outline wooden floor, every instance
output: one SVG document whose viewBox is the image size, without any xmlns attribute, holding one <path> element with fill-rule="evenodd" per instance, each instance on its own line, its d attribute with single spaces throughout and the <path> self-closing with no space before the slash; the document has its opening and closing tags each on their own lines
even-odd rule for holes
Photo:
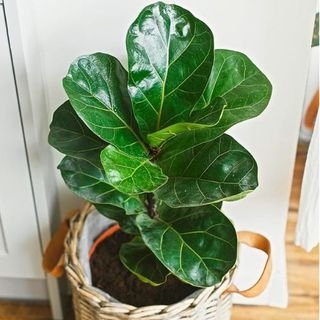
<svg viewBox="0 0 320 320">
<path fill-rule="evenodd" d="M 232 320 L 314 320 L 318 319 L 319 301 L 319 281 L 318 274 L 319 255 L 318 248 L 314 249 L 311 253 L 307 253 L 293 244 L 295 228 L 297 220 L 297 212 L 299 204 L 300 188 L 304 165 L 307 147 L 304 145 L 299 145 L 292 191 L 286 237 L 288 270 L 289 290 L 289 307 L 285 309 L 251 306 L 234 306 Z M 50 320 L 50 307 L 44 303 L 28 303 L 0 301 L 0 320 Z"/>
</svg>

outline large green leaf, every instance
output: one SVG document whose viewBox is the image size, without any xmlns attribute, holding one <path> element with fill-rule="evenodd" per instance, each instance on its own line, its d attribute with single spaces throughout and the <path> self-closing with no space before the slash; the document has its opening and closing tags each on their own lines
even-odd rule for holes
<svg viewBox="0 0 320 320">
<path fill-rule="evenodd" d="M 101 153 L 101 162 L 105 170 L 107 182 L 119 191 L 130 194 L 135 194 L 153 192 L 167 181 L 167 176 L 164 175 L 160 167 L 153 163 L 147 158 L 136 157 L 127 154 L 119 150 L 110 144 Z"/>
<path fill-rule="evenodd" d="M 177 123 L 165 128 L 155 132 L 147 135 L 148 143 L 153 147 L 158 147 L 167 140 L 175 136 L 180 133 L 191 130 L 205 128 L 213 126 L 217 124 L 220 120 L 222 116 L 224 109 L 226 106 L 226 102 L 223 98 L 217 97 L 212 103 L 211 105 L 204 109 L 200 110 L 196 110 L 192 112 L 189 118 L 189 122 L 185 123 Z"/>
<path fill-rule="evenodd" d="M 266 77 L 245 54 L 238 52 L 229 50 L 217 49 L 215 52 L 215 58 L 210 77 L 205 90 L 200 100 L 196 106 L 196 109 L 201 109 L 208 106 L 217 97 L 222 97 L 227 101 L 227 106 L 221 122 L 225 125 L 229 125 L 232 123 L 252 118 L 260 114 L 265 108 L 270 100 L 272 89 L 271 83 Z"/>
<path fill-rule="evenodd" d="M 207 108 L 217 97 L 223 97 L 227 104 L 220 120 L 215 126 L 188 131 L 179 134 L 164 145 L 162 152 L 170 157 L 182 150 L 194 148 L 195 146 L 215 139 L 231 127 L 240 122 L 258 116 L 267 106 L 271 97 L 272 89 L 272 85 L 265 75 L 261 72 L 247 56 L 239 52 L 219 49 L 215 51 L 215 59 L 211 74 L 205 90 L 195 109 Z"/>
<path fill-rule="evenodd" d="M 110 205 L 104 204 L 95 204 L 95 206 L 99 213 L 100 213 L 105 216 L 118 222 L 122 230 L 127 233 L 136 235 L 140 233 L 136 225 L 136 220 L 135 222 L 136 216 L 134 215 L 127 215 L 124 209 Z"/>
<path fill-rule="evenodd" d="M 166 281 L 167 277 L 170 273 L 153 253 L 145 244 L 141 238 L 142 237 L 136 237 L 131 241 L 122 245 L 119 254 L 121 260 L 124 265 L 143 282 L 148 283 L 154 286 L 162 285 Z"/>
<path fill-rule="evenodd" d="M 209 205 L 196 208 L 182 208 L 176 209 L 168 208 L 160 214 L 160 218 L 156 219 L 152 219 L 146 215 L 137 215 L 137 224 L 144 242 L 156 256 L 172 273 L 183 281 L 198 287 L 209 287 L 220 283 L 226 274 L 235 264 L 237 256 L 237 239 L 236 232 L 233 226 L 223 213 L 213 206 Z"/>
<path fill-rule="evenodd" d="M 166 157 L 164 153 L 156 162 L 162 167 L 164 173 L 169 177 L 168 182 L 158 190 L 156 192 L 157 197 L 172 207 L 196 206 L 228 200 L 234 200 L 242 197 L 256 188 L 258 184 L 257 177 L 257 165 L 254 159 L 248 151 L 228 135 L 224 134 L 215 140 L 187 150 L 181 150 L 179 154 L 171 157 Z"/>
<path fill-rule="evenodd" d="M 73 157 L 95 160 L 95 159 L 100 160 L 97 156 L 107 144 L 93 133 L 82 121 L 76 114 L 69 101 L 64 102 L 54 113 L 52 121 L 50 125 L 50 130 L 48 140 L 50 145 L 52 146 L 62 153 Z"/>
<path fill-rule="evenodd" d="M 159 2 L 146 7 L 130 27 L 127 36 L 127 46 L 129 69 L 129 77 L 128 88 L 133 103 L 134 113 L 141 131 L 144 134 L 151 133 L 175 123 L 187 120 L 191 110 L 199 99 L 205 88 L 213 62 L 213 36 L 208 26 L 196 18 L 188 11 L 176 5 L 166 4 Z"/>
<path fill-rule="evenodd" d="M 148 153 L 135 130 L 136 124 L 135 124 L 130 101 L 127 90 L 127 73 L 118 60 L 112 56 L 102 53 L 96 53 L 94 54 L 80 57 L 73 62 L 70 67 L 67 75 L 63 81 L 64 88 L 69 97 L 71 103 L 78 115 L 92 131 L 102 139 L 116 146 L 129 154 L 142 156 Z"/>
<path fill-rule="evenodd" d="M 136 214 L 145 211 L 145 206 L 138 196 L 131 196 L 124 194 L 113 188 L 113 187 L 106 183 L 106 178 L 103 169 L 88 161 L 83 159 L 78 159 L 67 156 L 65 156 L 58 167 L 66 184 L 74 193 L 90 202 L 97 204 L 106 204 L 116 206 L 124 209 L 129 214 Z"/>
</svg>

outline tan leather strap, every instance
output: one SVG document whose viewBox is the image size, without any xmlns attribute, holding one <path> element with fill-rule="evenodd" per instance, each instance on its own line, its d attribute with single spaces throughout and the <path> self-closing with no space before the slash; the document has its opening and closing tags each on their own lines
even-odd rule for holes
<svg viewBox="0 0 320 320">
<path fill-rule="evenodd" d="M 319 88 L 316 93 L 314 95 L 309 105 L 306 110 L 307 110 L 304 117 L 304 124 L 306 127 L 306 128 L 310 130 L 313 129 L 316 119 L 318 111 L 319 105 L 319 93 L 320 95 Z"/>
<path fill-rule="evenodd" d="M 271 276 L 272 270 L 272 266 L 271 247 L 270 243 L 268 239 L 262 235 L 257 233 L 246 231 L 242 231 L 237 233 L 239 242 L 247 245 L 254 248 L 264 251 L 268 257 L 265 264 L 263 271 L 260 277 L 256 283 L 248 289 L 244 290 L 239 290 L 234 284 L 229 287 L 225 292 L 232 293 L 236 293 L 241 295 L 245 297 L 256 297 L 264 291 L 267 286 Z"/>
<path fill-rule="evenodd" d="M 80 211 L 76 209 L 68 212 L 64 221 L 60 225 L 57 231 L 55 232 L 46 249 L 43 256 L 42 263 L 43 270 L 48 273 L 55 277 L 61 277 L 64 272 L 64 240 L 69 230 L 69 220 Z"/>
</svg>

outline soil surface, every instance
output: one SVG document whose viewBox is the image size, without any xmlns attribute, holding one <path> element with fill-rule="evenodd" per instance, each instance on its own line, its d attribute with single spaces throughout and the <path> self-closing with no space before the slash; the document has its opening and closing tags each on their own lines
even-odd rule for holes
<svg viewBox="0 0 320 320">
<path fill-rule="evenodd" d="M 121 302 L 139 307 L 142 306 L 162 304 L 171 304 L 179 301 L 186 297 L 197 289 L 182 282 L 173 276 L 169 276 L 167 282 L 163 285 L 155 287 L 142 282 L 134 275 L 129 272 L 121 262 L 118 255 L 121 244 L 129 241 L 132 237 L 120 231 L 119 231 L 99 244 L 90 261 L 93 285 L 106 292 Z"/>
</svg>

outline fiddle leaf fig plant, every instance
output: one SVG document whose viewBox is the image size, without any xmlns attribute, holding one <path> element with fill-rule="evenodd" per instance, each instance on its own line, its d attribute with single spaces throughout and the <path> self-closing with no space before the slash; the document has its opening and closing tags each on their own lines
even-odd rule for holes
<svg viewBox="0 0 320 320">
<path fill-rule="evenodd" d="M 100 213 L 118 222 L 125 233 L 133 234 L 133 239 L 121 246 L 120 259 L 127 268 L 143 281 L 155 285 L 163 284 L 170 274 L 196 287 L 216 286 L 235 265 L 237 256 L 237 237 L 233 225 L 221 210 L 222 202 L 242 199 L 258 186 L 257 165 L 251 154 L 231 136 L 225 133 L 232 126 L 242 121 L 258 116 L 266 107 L 271 97 L 272 87 L 268 79 L 247 56 L 240 52 L 214 48 L 213 34 L 207 25 L 180 6 L 158 2 L 145 7 L 130 27 L 127 34 L 128 72 L 115 57 L 105 53 L 96 53 L 79 57 L 71 65 L 62 83 L 69 99 L 55 111 L 50 128 L 49 143 L 65 155 L 58 167 L 66 184 L 74 193 L 93 204 Z"/>
</svg>

